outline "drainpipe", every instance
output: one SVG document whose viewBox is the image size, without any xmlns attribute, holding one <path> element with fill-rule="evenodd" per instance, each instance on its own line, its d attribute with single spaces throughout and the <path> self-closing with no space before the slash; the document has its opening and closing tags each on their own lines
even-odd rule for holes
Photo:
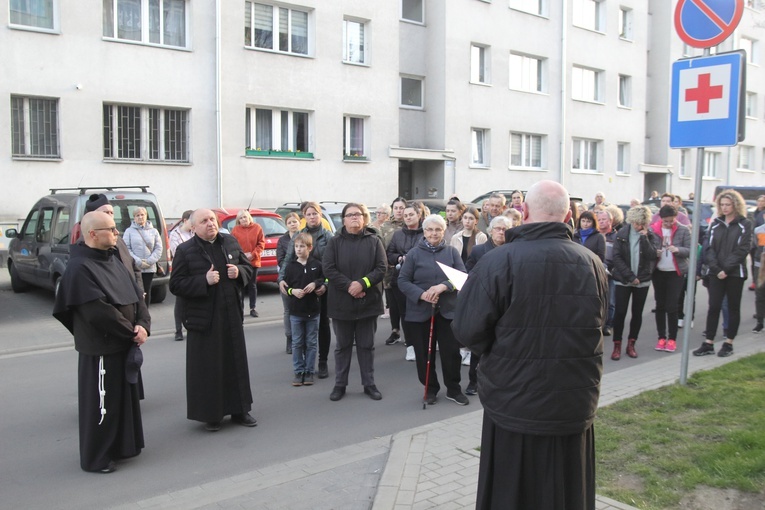
<svg viewBox="0 0 765 510">
<path fill-rule="evenodd" d="M 561 14 L 562 23 L 561 32 L 561 51 L 560 49 L 561 61 L 560 69 L 561 75 L 561 86 L 560 127 L 559 175 L 559 183 L 565 187 L 565 169 L 564 167 L 566 159 L 565 150 L 566 142 L 567 106 L 567 57 L 566 48 L 567 42 L 568 22 L 567 18 L 568 8 L 568 0 L 561 0 L 562 13 Z"/>
<path fill-rule="evenodd" d="M 215 13 L 216 26 L 215 49 L 216 56 L 215 61 L 215 84 L 216 130 L 216 199 L 218 207 L 222 207 L 223 202 L 222 193 L 223 168 L 222 161 L 222 132 L 221 105 L 222 101 L 221 96 L 221 0 L 216 0 Z"/>
</svg>

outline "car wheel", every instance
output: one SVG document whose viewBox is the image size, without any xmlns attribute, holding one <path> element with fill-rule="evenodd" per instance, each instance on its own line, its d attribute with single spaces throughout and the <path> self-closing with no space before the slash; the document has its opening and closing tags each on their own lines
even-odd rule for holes
<svg viewBox="0 0 765 510">
<path fill-rule="evenodd" d="M 160 303 L 164 301 L 166 297 L 168 285 L 160 285 L 162 286 L 152 287 L 151 294 L 151 303 Z"/>
<path fill-rule="evenodd" d="M 9 268 L 11 283 L 12 290 L 17 293 L 24 292 L 29 286 L 24 282 L 22 280 L 17 270 L 12 263 Z"/>
</svg>

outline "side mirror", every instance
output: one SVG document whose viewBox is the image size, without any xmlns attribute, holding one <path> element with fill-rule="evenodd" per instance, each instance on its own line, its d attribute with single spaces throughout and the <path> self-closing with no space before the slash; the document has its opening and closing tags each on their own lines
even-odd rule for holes
<svg viewBox="0 0 765 510">
<path fill-rule="evenodd" d="M 8 238 L 13 238 L 20 237 L 16 229 L 14 228 L 10 228 L 5 231 L 5 236 Z"/>
</svg>

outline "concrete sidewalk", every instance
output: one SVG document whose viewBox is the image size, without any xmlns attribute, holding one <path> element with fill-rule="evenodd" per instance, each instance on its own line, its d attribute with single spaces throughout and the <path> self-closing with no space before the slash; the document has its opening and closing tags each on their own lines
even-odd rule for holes
<svg viewBox="0 0 765 510">
<path fill-rule="evenodd" d="M 482 409 L 471 413 L 339 449 L 277 465 L 136 502 L 119 508 L 172 509 L 205 508 L 316 510 L 321 509 L 376 510 L 464 509 L 474 508 L 478 473 Z M 657 360 L 604 375 L 600 403 L 604 406 L 646 391 L 674 383 L 679 379 L 681 356 L 679 352 Z M 689 373 L 714 368 L 752 354 L 765 351 L 765 337 L 747 333 L 736 339 L 734 355 L 725 359 L 714 356 L 690 357 Z M 597 510 L 618 509 L 626 510 L 634 507 L 599 496 L 596 505 Z"/>
</svg>

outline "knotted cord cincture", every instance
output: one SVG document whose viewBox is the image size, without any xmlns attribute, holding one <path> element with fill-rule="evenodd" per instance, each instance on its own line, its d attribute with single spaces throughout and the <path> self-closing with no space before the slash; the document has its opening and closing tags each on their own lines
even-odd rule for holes
<svg viewBox="0 0 765 510">
<path fill-rule="evenodd" d="M 104 377 L 106 373 L 104 366 L 103 356 L 99 356 L 99 361 L 98 389 L 99 392 L 100 402 L 99 403 L 101 418 L 98 425 L 102 424 L 107 411 L 105 407 L 105 396 L 106 394 Z"/>
</svg>

